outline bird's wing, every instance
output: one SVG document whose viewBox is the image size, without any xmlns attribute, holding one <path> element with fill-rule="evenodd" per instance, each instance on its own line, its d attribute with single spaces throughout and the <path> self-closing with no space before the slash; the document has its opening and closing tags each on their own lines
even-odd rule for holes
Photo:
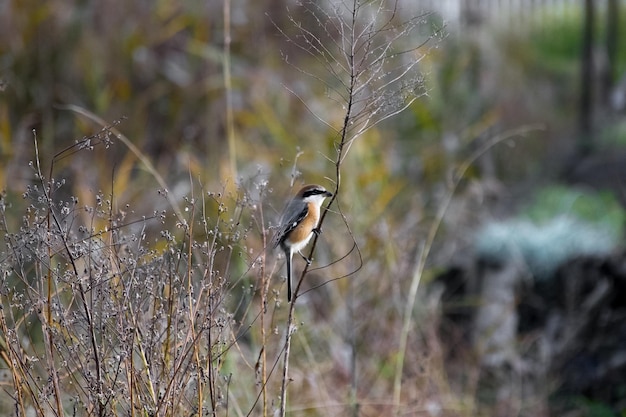
<svg viewBox="0 0 626 417">
<path fill-rule="evenodd" d="M 276 232 L 273 239 L 273 246 L 276 247 L 283 242 L 289 233 L 305 218 L 308 213 L 308 204 L 301 201 L 293 200 L 292 199 L 283 212 L 279 225 L 279 227 Z"/>
</svg>

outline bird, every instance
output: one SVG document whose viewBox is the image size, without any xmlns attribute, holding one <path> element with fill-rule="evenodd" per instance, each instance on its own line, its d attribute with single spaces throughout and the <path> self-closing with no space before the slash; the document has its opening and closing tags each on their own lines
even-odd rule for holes
<svg viewBox="0 0 626 417">
<path fill-rule="evenodd" d="M 291 302 L 292 296 L 292 258 L 294 253 L 299 253 L 309 265 L 312 261 L 302 254 L 301 251 L 308 243 L 314 234 L 319 234 L 318 224 L 320 219 L 320 212 L 321 206 L 326 198 L 331 197 L 333 194 L 320 185 L 306 185 L 288 202 L 280 217 L 279 224 L 273 238 L 273 248 L 280 247 L 286 258 L 287 280 L 287 294 L 288 302 Z"/>
</svg>

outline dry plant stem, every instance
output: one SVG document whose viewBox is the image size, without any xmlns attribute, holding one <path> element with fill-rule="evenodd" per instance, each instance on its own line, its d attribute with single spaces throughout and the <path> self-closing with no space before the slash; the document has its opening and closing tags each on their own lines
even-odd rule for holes
<svg viewBox="0 0 626 417">
<path fill-rule="evenodd" d="M 135 405 L 136 401 L 135 396 L 135 385 L 133 376 L 134 366 L 134 357 L 133 353 L 134 349 L 134 336 L 130 342 L 128 358 L 127 357 L 126 377 L 128 381 L 129 388 L 130 408 L 130 416 L 133 417 L 135 416 Z"/>
<path fill-rule="evenodd" d="M 26 382 L 21 379 L 27 375 L 27 374 L 21 365 L 22 362 L 18 354 L 13 350 L 13 344 L 8 339 L 10 335 L 6 320 L 4 313 L 4 309 L 0 307 L 0 330 L 4 336 L 4 345 L 0 347 L 0 357 L 4 360 L 8 367 L 12 377 L 14 390 L 16 396 L 15 403 L 15 407 L 19 415 L 25 416 L 26 414 L 24 403 L 23 394 L 24 387 L 27 387 L 31 397 L 36 401 L 33 402 L 41 416 L 43 415 L 43 411 L 36 400 L 37 396 L 32 391 Z"/>
<path fill-rule="evenodd" d="M 209 394 L 212 406 L 214 408 L 217 401 L 217 397 L 216 376 L 211 361 L 207 361 L 207 366 L 206 373 L 208 377 Z M 212 287 L 210 285 L 208 293 L 208 309 L 211 313 L 214 309 Z M 207 329 L 207 337 L 208 347 L 213 346 L 213 335 L 212 328 Z M 208 249 L 211 250 L 216 245 L 218 233 L 213 233 L 213 239 L 210 244 Z M 207 218 L 205 193 L 203 193 L 202 203 L 203 201 L 203 219 Z M 203 280 L 209 278 L 210 280 L 210 273 L 213 269 L 211 264 L 205 270 Z M 209 230 L 206 225 L 206 220 L 204 226 L 204 232 L 205 236 L 209 236 Z"/>
<path fill-rule="evenodd" d="M 292 336 L 296 329 L 294 322 L 295 307 L 300 287 L 308 271 L 311 264 L 307 263 L 304 268 L 296 285 L 292 297 L 292 301 L 289 305 L 289 310 L 287 324 L 287 332 L 285 342 L 283 372 L 281 384 L 281 402 L 280 415 L 284 417 L 286 412 L 287 383 L 289 378 L 289 361 Z M 338 146 L 337 157 L 335 168 L 336 180 L 333 195 L 330 199 L 328 204 L 322 212 L 318 226 L 320 230 L 330 206 L 336 199 L 340 190 L 341 178 L 340 172 L 342 157 L 344 152 L 347 124 L 350 119 L 349 114 L 351 110 L 351 100 L 348 108 L 344 126 L 342 130 L 342 138 Z M 309 254 L 307 259 L 312 259 L 319 235 L 315 233 Z"/>
<path fill-rule="evenodd" d="M 224 221 L 218 218 L 219 222 L 207 237 L 205 263 L 198 264 L 192 252 L 200 247 L 194 239 L 198 211 L 192 189 L 191 218 L 176 225 L 184 232 L 181 244 L 173 237 L 165 258 L 156 251 L 146 250 L 144 230 L 129 237 L 117 234 L 118 229 L 133 222 L 124 223 L 125 213 L 113 215 L 116 202 L 111 191 L 111 199 L 93 208 L 85 206 L 85 211 L 94 215 L 77 225 L 78 211 L 77 202 L 63 202 L 62 185 L 52 177 L 61 159 L 99 138 L 99 134 L 83 140 L 53 156 L 49 180 L 42 175 L 42 162 L 35 142 L 36 158 L 33 162 L 37 183 L 33 187 L 38 202 L 32 205 L 35 215 L 23 217 L 24 228 L 37 233 L 32 246 L 16 245 L 7 230 L 8 248 L 13 252 L 15 276 L 27 288 L 14 303 L 12 292 L 8 289 L 7 308 L 0 310 L 0 360 L 4 359 L 12 370 L 14 413 L 25 416 L 29 409 L 39 415 L 69 415 L 68 402 L 75 397 L 74 414 L 81 407 L 88 415 L 177 415 L 181 408 L 199 414 L 223 412 L 223 398 L 229 398 L 219 367 L 227 350 L 221 336 L 229 333 L 229 314 L 221 309 L 222 274 L 218 277 L 213 268 L 213 253 Z M 27 300 L 30 314 L 36 314 L 43 340 L 32 340 L 27 333 L 33 322 L 23 313 L 22 300 Z M 108 221 L 103 231 L 98 231 L 98 220 L 107 215 L 102 208 L 108 206 Z M 215 342 L 206 344 L 208 330 L 213 332 Z M 104 128 L 101 133 L 108 139 L 110 128 Z M 240 212 L 233 224 L 239 225 L 242 220 Z M 129 248 L 137 241 L 137 255 Z M 32 256 L 20 258 L 20 249 Z M 196 280 L 196 269 L 203 275 L 202 280 Z M 223 315 L 224 325 L 213 318 Z M 230 276 L 228 262 L 223 276 Z M 169 284 L 180 292 L 168 291 L 168 278 Z M 225 258 L 232 258 L 232 253 L 225 251 Z M 9 343 L 3 343 L 2 332 Z M 103 201 L 100 191 L 97 200 Z"/>
<path fill-rule="evenodd" d="M 332 78 L 340 81 L 341 89 L 306 69 L 295 67 L 299 72 L 316 80 L 326 88 L 329 94 L 329 99 L 343 106 L 351 97 L 357 109 L 351 114 L 350 139 L 343 144 L 349 149 L 356 139 L 368 130 L 405 110 L 422 95 L 415 92 L 422 86 L 422 78 L 410 79 L 410 75 L 414 71 L 424 55 L 412 56 L 410 60 L 403 62 L 399 59 L 404 55 L 414 53 L 435 37 L 441 35 L 443 28 L 436 30 L 421 44 L 399 51 L 394 48 L 396 42 L 408 37 L 428 13 L 410 19 L 396 25 L 395 20 L 398 14 L 398 1 L 359 2 L 353 1 L 349 20 L 341 16 L 342 6 L 348 9 L 347 5 L 341 3 L 332 15 L 314 2 L 306 2 L 306 9 L 327 36 L 329 43 L 339 49 L 339 54 L 333 53 L 321 38 L 290 16 L 290 22 L 302 32 L 300 37 L 291 37 L 277 27 L 281 34 L 302 51 L 315 59 L 327 72 Z M 321 116 L 315 113 L 298 94 L 289 89 L 316 118 L 332 130 L 339 132 Z M 355 88 L 348 94 L 349 83 L 342 80 L 351 74 L 355 75 Z M 358 16 L 362 10 L 371 6 L 371 16 L 366 17 Z M 330 32 L 337 32 L 341 38 L 340 42 L 335 41 Z M 361 18 L 366 19 L 365 24 L 359 28 L 358 22 Z M 378 42 L 378 38 L 385 38 L 384 42 Z M 386 7 L 390 2 L 392 7 Z"/>
<path fill-rule="evenodd" d="M 207 361 L 205 373 L 208 377 L 209 398 L 214 411 L 217 406 L 218 402 L 218 374 L 219 370 L 213 359 Z M 207 251 L 212 252 L 218 244 L 219 228 L 219 216 L 213 230 L 208 230 L 206 220 L 204 223 L 204 236 L 212 236 L 212 240 L 207 243 Z M 205 314 L 213 314 L 218 304 L 219 306 L 219 300 L 216 300 L 217 294 L 214 293 L 213 285 L 210 285 L 207 292 L 207 306 Z M 205 267 L 202 281 L 210 280 L 214 269 L 214 260 L 213 256 Z M 209 326 L 206 330 L 207 342 L 210 350 L 216 342 L 214 335 L 213 326 Z M 207 219 L 206 193 L 202 193 L 203 197 L 202 219 Z M 219 356 L 219 353 L 215 353 L 211 352 L 210 354 L 213 358 Z"/>
<path fill-rule="evenodd" d="M 195 333 L 195 323 L 196 311 L 193 307 L 194 305 L 199 306 L 201 301 L 194 302 L 193 295 L 193 275 L 192 273 L 193 263 L 189 262 L 187 266 L 187 276 L 189 312 L 189 330 L 191 334 L 191 338 L 195 340 L 197 336 Z M 197 343 L 193 343 L 193 351 L 194 359 L 196 362 L 196 367 L 198 374 L 196 379 L 197 387 L 197 408 L 199 416 L 203 414 L 203 386 L 199 371 L 202 367 L 200 357 L 199 347 Z M 190 218 L 191 220 L 185 229 L 185 233 L 188 239 L 188 249 L 187 257 L 191 260 L 193 255 L 192 251 L 193 245 L 193 231 L 195 207 L 196 207 L 194 202 L 191 209 Z M 194 201 L 193 190 L 193 181 L 190 177 L 190 184 L 192 184 L 192 201 Z M 213 402 L 212 407 L 215 411 L 215 405 Z"/>
<path fill-rule="evenodd" d="M 407 300 L 403 314 L 403 323 L 401 332 L 395 372 L 393 400 L 395 407 L 395 415 L 400 415 L 402 377 L 408 339 L 412 324 L 413 312 L 417 297 L 417 293 L 427 258 L 437 233 L 458 186 L 468 169 L 477 159 L 499 143 L 517 136 L 523 136 L 529 133 L 543 129 L 543 125 L 529 125 L 503 132 L 486 143 L 462 163 L 455 173 L 448 191 L 438 210 L 435 218 L 429 229 L 426 239 L 420 248 L 412 278 Z"/>
<path fill-rule="evenodd" d="M 349 94 L 348 102 L 341 132 L 341 138 L 337 148 L 337 157 L 335 163 L 335 176 L 336 178 L 334 192 L 322 214 L 319 221 L 318 228 L 321 229 L 329 207 L 335 200 L 338 196 L 340 190 L 341 180 L 341 164 L 343 160 L 345 147 L 347 140 L 348 129 L 352 114 L 353 100 L 353 92 L 355 84 L 355 72 L 353 62 L 355 56 L 351 53 L 350 60 L 351 67 Z M 302 272 L 294 291 L 293 299 L 289 306 L 288 324 L 285 345 L 283 374 L 281 390 L 281 410 L 280 415 L 285 417 L 286 408 L 286 404 L 289 358 L 292 335 L 295 330 L 293 319 L 296 301 L 298 297 L 299 289 L 308 271 L 310 264 L 307 263 Z M 319 236 L 315 233 L 309 254 L 308 259 L 312 258 Z M 356 8 L 353 14 L 353 19 L 356 19 Z"/>
<path fill-rule="evenodd" d="M 43 326 L 44 342 L 48 353 L 46 356 L 51 379 L 53 384 L 53 388 L 57 411 L 57 415 L 63 416 L 63 410 L 61 402 L 58 373 L 55 364 L 55 356 L 52 331 L 52 317 L 51 308 L 52 304 L 53 282 L 52 267 L 50 266 L 47 272 L 47 298 L 46 315 L 42 321 Z M 37 172 L 48 206 L 47 219 L 46 217 L 48 231 L 52 230 L 51 222 L 52 220 L 52 203 L 41 170 L 37 139 L 35 134 L 34 139 Z M 53 236 L 48 232 L 48 259 L 50 264 L 52 257 L 52 243 L 50 240 Z M 76 269 L 74 265 L 75 279 L 80 280 Z M 71 260 L 72 255 L 66 245 L 67 253 Z M 95 339 L 91 339 L 94 343 L 93 347 L 96 348 Z M 59 231 L 62 231 L 61 227 L 57 224 Z M 98 361 L 96 356 L 96 364 L 99 365 Z"/>
<path fill-rule="evenodd" d="M 197 313 L 197 309 L 201 304 L 201 293 L 197 295 L 197 299 L 194 301 L 193 272 L 193 262 L 187 263 L 187 289 L 189 310 L 188 314 L 189 326 L 188 340 L 196 340 L 198 336 L 195 331 L 196 327 L 195 318 L 200 316 Z M 193 180 L 191 172 L 189 172 L 189 182 L 191 186 L 191 208 L 189 217 L 190 221 L 184 224 L 185 236 L 188 241 L 187 246 L 187 255 L 189 260 L 193 259 L 193 242 L 194 230 L 193 230 L 196 206 L 194 193 Z M 193 343 L 193 357 L 196 363 L 196 371 L 198 374 L 196 378 L 197 406 L 198 414 L 203 415 L 203 384 L 200 375 L 200 370 L 202 367 L 200 356 L 199 347 L 197 343 Z M 212 409 L 215 410 L 215 404 L 212 400 Z"/>
<path fill-rule="evenodd" d="M 229 152 L 230 178 L 237 178 L 236 153 L 236 140 L 234 124 L 234 119 L 232 103 L 231 56 L 230 46 L 231 44 L 231 35 L 230 31 L 231 21 L 231 4 L 230 0 L 223 0 L 224 41 L 223 65 L 225 94 L 226 100 L 226 124 Z"/>
<path fill-rule="evenodd" d="M 364 103 L 359 103 L 363 108 L 355 111 L 355 103 L 358 99 L 357 94 L 369 88 L 375 77 L 386 75 L 381 67 L 368 74 L 365 72 L 374 64 L 382 65 L 387 58 L 387 53 L 392 42 L 379 51 L 373 43 L 373 38 L 384 30 L 390 29 L 392 21 L 396 14 L 395 4 L 390 17 L 383 24 L 380 30 L 375 29 L 376 19 L 372 19 L 359 31 L 357 27 L 361 5 L 357 0 L 353 0 L 348 20 L 339 17 L 339 29 L 342 43 L 339 48 L 342 53 L 341 59 L 335 57 L 321 41 L 292 19 L 292 22 L 308 36 L 312 36 L 313 42 L 309 41 L 306 47 L 313 47 L 314 53 L 299 45 L 303 50 L 317 58 L 330 56 L 329 60 L 320 61 L 335 78 L 340 80 L 344 78 L 329 63 L 338 63 L 341 72 L 348 77 L 344 84 L 345 92 L 337 94 L 345 102 L 345 113 L 336 150 L 335 165 L 335 186 L 333 194 L 321 215 L 318 228 L 321 230 L 329 208 L 339 196 L 341 185 L 341 170 L 342 164 L 354 140 L 372 127 L 407 108 L 417 97 L 413 98 L 399 108 L 385 111 L 382 106 L 390 103 L 379 102 L 377 97 L 371 95 Z M 308 263 L 304 268 L 296 285 L 289 311 L 285 344 L 283 375 L 281 390 L 281 404 L 280 415 L 285 417 L 286 409 L 287 385 L 289 377 L 288 370 L 292 335 L 295 329 L 294 322 L 294 312 L 300 286 L 309 269 Z M 418 63 L 415 62 L 382 84 L 376 91 L 381 92 L 391 87 L 409 72 Z M 317 233 L 313 239 L 308 258 L 312 258 L 319 237 Z M 358 409 L 356 387 L 352 385 L 354 409 Z M 384 7 L 381 1 L 375 15 L 380 16 Z M 372 58 L 372 53 L 377 53 L 373 62 L 367 60 Z M 354 123 L 362 124 L 353 131 Z M 327 85 L 320 77 L 313 77 Z M 313 12 L 314 18 L 320 19 Z M 407 34 L 402 29 L 400 34 Z M 352 371 L 356 373 L 356 368 Z"/>
<path fill-rule="evenodd" d="M 291 339 L 294 329 L 293 321 L 295 301 L 296 301 L 296 296 L 294 293 L 292 301 L 289 305 L 289 310 L 287 324 L 287 328 L 284 353 L 283 371 L 281 385 L 281 397 L 280 416 L 283 417 L 286 415 L 287 385 L 289 374 L 289 363 Z"/>
<path fill-rule="evenodd" d="M 302 272 L 294 291 L 292 301 L 289 305 L 289 311 L 287 325 L 287 331 L 285 343 L 284 360 L 283 372 L 281 390 L 281 404 L 280 415 L 285 417 L 286 409 L 287 385 L 291 341 L 293 332 L 295 331 L 294 319 L 295 306 L 298 295 L 299 289 L 308 271 L 310 264 L 307 263 Z M 318 228 L 321 229 L 329 207 L 336 199 L 340 190 L 341 178 L 341 163 L 343 159 L 344 149 L 346 143 L 347 131 L 351 117 L 352 112 L 353 96 L 350 94 L 340 140 L 337 150 L 337 158 L 335 164 L 335 171 L 336 179 L 334 192 L 322 214 L 319 221 Z M 312 259 L 313 255 L 319 235 L 315 233 L 309 254 L 307 259 Z M 351 74 L 350 91 L 354 88 L 355 77 L 354 72 Z"/>
<path fill-rule="evenodd" d="M 164 191 L 169 189 L 165 181 L 150 161 L 127 137 L 93 113 L 79 106 L 72 105 L 62 107 L 88 118 L 90 120 L 95 122 L 104 128 L 108 128 L 143 164 Z M 163 344 L 164 356 L 163 367 L 163 373 L 170 363 L 170 355 L 172 339 L 171 331 L 172 327 L 172 316 L 175 306 L 175 302 L 173 298 L 171 276 L 170 277 L 168 304 L 169 309 L 166 339 Z M 151 376 L 145 352 L 140 352 L 148 378 L 150 395 L 155 405 L 159 407 L 157 398 L 154 388 L 156 383 Z M 183 213 L 178 203 L 168 192 L 164 194 L 181 224 L 186 224 L 184 218 Z M 216 403 L 215 380 L 215 376 L 211 373 L 209 377 L 211 393 L 212 404 L 214 407 Z M 95 341 L 95 334 L 92 339 Z M 91 323 L 91 319 L 87 320 Z"/>
<path fill-rule="evenodd" d="M 261 350 L 259 359 L 261 368 L 262 400 L 262 415 L 267 417 L 267 408 L 268 404 L 267 391 L 267 337 L 266 324 L 265 320 L 267 313 L 268 297 L 270 278 L 266 273 L 266 252 L 264 251 L 261 256 L 260 276 L 261 278 L 261 318 Z M 265 225 L 263 208 L 263 204 L 259 204 L 260 224 Z M 266 230 L 263 230 L 262 237 L 263 243 L 263 247 L 267 248 Z"/>
<path fill-rule="evenodd" d="M 79 114 L 96 123 L 101 127 L 109 129 L 141 162 L 163 190 L 167 190 L 169 189 L 164 179 L 156 169 L 147 156 L 142 153 L 128 138 L 115 128 L 93 113 L 88 110 L 76 105 L 67 105 L 60 107 Z M 177 201 L 167 192 L 165 196 L 175 213 L 179 221 L 183 222 L 184 218 L 183 213 Z"/>
<path fill-rule="evenodd" d="M 137 342 L 136 344 L 141 361 L 141 365 L 145 371 L 147 382 L 148 392 L 150 396 L 150 400 L 152 401 L 151 406 L 156 408 L 158 404 L 158 400 L 155 389 L 154 390 L 156 382 L 155 382 L 151 372 L 146 353 L 144 348 L 143 339 L 138 325 L 136 321 L 136 315 L 133 315 L 134 318 L 133 323 L 134 331 Z"/>
<path fill-rule="evenodd" d="M 75 288 L 84 313 L 90 342 L 95 371 L 95 383 L 91 395 L 96 397 L 91 399 L 97 410 L 93 410 L 99 415 L 104 415 L 113 397 L 105 393 L 104 384 L 107 371 L 101 357 L 101 350 L 105 348 L 98 345 L 96 333 L 100 325 L 95 323 L 92 313 L 92 309 L 97 307 L 94 292 L 86 290 L 77 269 L 76 259 L 69 249 L 67 238 L 60 221 L 53 209 L 53 201 L 51 193 L 55 190 L 46 185 L 41 170 L 37 145 L 35 140 L 37 164 L 37 174 L 42 184 L 44 197 L 48 207 L 47 219 L 48 223 L 48 230 L 57 230 L 61 241 L 63 250 L 71 266 L 76 281 Z M 68 149 L 64 149 L 53 157 L 48 178 L 52 178 L 55 162 L 62 157 Z M 52 292 L 54 285 L 52 281 L 52 268 L 48 268 L 48 299 L 52 301 Z M 51 319 L 44 319 L 44 334 L 44 339 L 49 336 L 51 345 L 51 329 L 46 321 Z M 53 368 L 51 369 L 53 386 L 58 392 L 58 376 Z M 52 242 L 48 242 L 49 260 L 52 255 Z M 92 271 L 91 264 L 91 258 L 88 259 L 87 271 Z M 92 288 L 95 284 L 91 272 L 89 278 Z M 57 409 L 61 403 L 59 394 L 57 402 Z M 50 318 L 51 312 L 48 307 L 47 313 Z M 91 245 L 88 252 L 92 252 Z M 54 351 L 50 350 L 51 356 Z M 109 131 L 109 127 L 104 127 Z M 118 138 L 122 137 L 118 133 Z"/>
</svg>

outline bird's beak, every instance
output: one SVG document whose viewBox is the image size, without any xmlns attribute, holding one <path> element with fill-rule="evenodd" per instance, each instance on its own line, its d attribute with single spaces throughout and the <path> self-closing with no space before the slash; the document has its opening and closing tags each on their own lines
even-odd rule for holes
<svg viewBox="0 0 626 417">
<path fill-rule="evenodd" d="M 327 191 L 326 191 L 324 195 L 327 197 L 332 197 L 333 195 L 331 192 Z"/>
</svg>

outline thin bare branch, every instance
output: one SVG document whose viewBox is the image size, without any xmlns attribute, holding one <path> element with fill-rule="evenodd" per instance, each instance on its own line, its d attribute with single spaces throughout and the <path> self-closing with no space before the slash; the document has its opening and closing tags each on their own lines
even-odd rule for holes
<svg viewBox="0 0 626 417">
<path fill-rule="evenodd" d="M 331 206 L 336 205 L 353 241 L 353 248 L 336 262 L 342 261 L 356 251 L 360 264 L 355 270 L 341 277 L 326 281 L 321 285 L 356 274 L 362 266 L 361 252 L 349 226 L 348 219 L 341 210 L 338 199 L 342 191 L 341 183 L 342 165 L 356 140 L 373 127 L 405 110 L 421 96 L 422 78 L 412 74 L 417 71 L 421 57 L 408 56 L 416 53 L 432 39 L 434 35 L 411 46 L 400 48 L 399 42 L 415 42 L 416 29 L 423 21 L 424 15 L 411 18 L 404 22 L 395 23 L 400 13 L 398 0 L 391 2 L 391 7 L 384 1 L 338 0 L 329 12 L 316 1 L 305 1 L 303 7 L 320 30 L 321 35 L 289 16 L 289 21 L 299 32 L 300 38 L 294 39 L 278 28 L 283 36 L 314 61 L 321 64 L 322 73 L 317 73 L 315 68 L 307 66 L 299 71 L 327 88 L 330 100 L 340 106 L 343 116 L 342 125 L 338 128 L 311 109 L 300 96 L 288 88 L 315 118 L 338 135 L 334 158 L 324 155 L 326 159 L 333 162 L 335 169 L 335 177 L 330 179 L 335 185 L 334 191 L 321 215 L 319 227 L 323 225 Z M 280 415 L 284 416 L 286 412 L 290 349 L 294 325 L 294 309 L 299 296 L 299 290 L 305 276 L 311 270 L 308 264 L 303 270 L 297 283 L 289 309 L 283 356 Z M 311 244 L 309 259 L 313 255 L 319 236 L 315 235 Z M 334 85 L 341 85 L 346 90 L 338 92 Z"/>
</svg>

